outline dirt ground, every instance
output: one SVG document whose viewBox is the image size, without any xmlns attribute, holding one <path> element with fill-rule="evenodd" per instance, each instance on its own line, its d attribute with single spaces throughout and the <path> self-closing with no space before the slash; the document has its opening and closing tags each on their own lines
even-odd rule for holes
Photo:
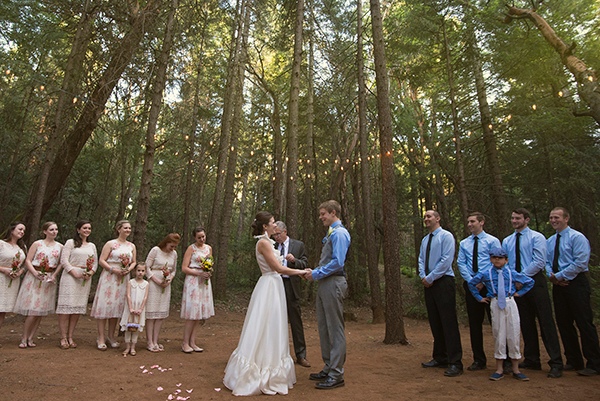
<svg viewBox="0 0 600 401">
<path fill-rule="evenodd" d="M 60 350 L 56 316 L 44 317 L 38 333 L 37 348 L 18 349 L 23 317 L 9 315 L 0 331 L 0 400 L 45 400 L 50 401 L 71 399 L 108 400 L 227 400 L 234 396 L 222 385 L 223 371 L 231 352 L 236 346 L 243 322 L 244 309 L 218 305 L 215 316 L 199 329 L 199 345 L 205 349 L 204 353 L 185 354 L 180 351 L 180 342 L 183 326 L 178 310 L 173 310 L 163 327 L 162 340 L 166 352 L 152 353 L 145 350 L 145 341 L 142 333 L 137 356 L 123 357 L 118 350 L 99 351 L 95 348 L 96 330 L 95 321 L 87 316 L 81 317 L 75 336 L 78 349 Z M 430 359 L 432 340 L 427 321 L 406 320 L 406 330 L 410 346 L 382 344 L 385 326 L 369 324 L 369 310 L 354 310 L 358 321 L 348 322 L 346 328 L 348 347 L 345 379 L 346 387 L 330 390 L 317 390 L 308 378 L 309 372 L 318 372 L 321 367 L 319 343 L 314 310 L 303 309 L 308 351 L 307 357 L 314 367 L 306 368 L 296 365 L 297 383 L 285 398 L 289 400 L 312 400 L 322 396 L 331 401 L 364 400 L 374 401 L 385 400 L 459 399 L 464 400 L 535 399 L 600 400 L 600 377 L 579 377 L 573 372 L 566 372 L 561 379 L 546 379 L 547 367 L 542 371 L 527 371 L 531 382 L 519 382 L 508 376 L 496 383 L 488 380 L 493 360 L 489 360 L 487 371 L 467 372 L 456 378 L 443 377 L 443 369 L 422 369 L 419 363 Z M 472 362 L 467 327 L 461 327 L 465 367 Z M 488 325 L 486 351 L 493 356 L 491 330 Z"/>
</svg>

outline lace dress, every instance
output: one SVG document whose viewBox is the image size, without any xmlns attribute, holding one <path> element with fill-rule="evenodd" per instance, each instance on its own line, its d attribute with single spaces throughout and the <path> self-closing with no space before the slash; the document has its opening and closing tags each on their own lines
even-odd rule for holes
<svg viewBox="0 0 600 401">
<path fill-rule="evenodd" d="M 150 251 L 145 262 L 147 270 L 146 275 L 148 279 L 149 287 L 148 297 L 145 310 L 147 319 L 163 319 L 168 317 L 170 304 L 171 292 L 171 285 L 164 288 L 160 286 L 149 278 L 156 275 L 161 281 L 164 280 L 164 276 L 163 269 L 167 268 L 168 278 L 173 279 L 176 273 L 177 255 L 176 251 L 166 252 L 162 251 L 159 247 L 153 247 Z"/>
<path fill-rule="evenodd" d="M 20 277 L 12 279 L 7 275 L 0 273 L 0 312 L 13 312 L 14 307 L 19 290 L 21 279 Z M 25 252 L 17 245 L 14 246 L 7 242 L 0 240 L 0 266 L 11 269 L 14 261 L 18 264 L 18 268 L 22 267 L 26 257 Z"/>
<path fill-rule="evenodd" d="M 63 248 L 61 259 L 61 263 L 64 269 L 60 280 L 58 299 L 56 314 L 86 314 L 91 284 L 91 279 L 86 281 L 74 277 L 70 272 L 75 269 L 79 270 L 82 273 L 86 271 L 86 266 L 88 259 L 93 260 L 92 268 L 95 273 L 97 267 L 98 259 L 96 247 L 93 243 L 87 243 L 75 249 L 73 240 L 69 239 Z"/>
</svg>

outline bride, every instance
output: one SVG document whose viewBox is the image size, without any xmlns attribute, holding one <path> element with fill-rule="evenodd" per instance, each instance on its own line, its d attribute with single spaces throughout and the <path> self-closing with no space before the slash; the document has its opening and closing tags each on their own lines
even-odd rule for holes
<svg viewBox="0 0 600 401">
<path fill-rule="evenodd" d="M 289 352 L 288 325 L 284 288 L 280 274 L 293 275 L 304 275 L 304 271 L 284 267 L 280 257 L 274 246 L 274 242 L 270 238 L 276 228 L 272 214 L 268 212 L 263 211 L 258 213 L 252 224 L 252 233 L 258 240 L 256 247 L 256 258 L 262 274 L 254 288 L 248 308 L 238 346 L 231 355 L 225 370 L 224 383 L 234 394 L 244 396 L 263 394 L 286 394 L 296 381 L 294 363 Z"/>
</svg>

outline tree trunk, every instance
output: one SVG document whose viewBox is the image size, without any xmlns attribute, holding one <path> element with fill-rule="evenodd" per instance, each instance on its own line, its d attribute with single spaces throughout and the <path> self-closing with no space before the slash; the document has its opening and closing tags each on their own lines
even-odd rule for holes
<svg viewBox="0 0 600 401">
<path fill-rule="evenodd" d="M 552 46 L 559 55 L 562 62 L 572 74 L 577 82 L 578 93 L 581 98 L 587 105 L 589 109 L 583 112 L 575 111 L 573 115 L 580 116 L 591 116 L 600 126 L 600 90 L 598 84 L 598 80 L 594 71 L 588 68 L 584 62 L 572 54 L 575 47 L 575 43 L 569 46 L 563 41 L 543 18 L 532 9 L 522 9 L 512 6 L 508 6 L 508 12 L 506 18 L 506 22 L 510 22 L 514 19 L 530 19 L 540 31 L 545 40 Z"/>
<path fill-rule="evenodd" d="M 91 36 L 94 17 L 98 9 L 91 6 L 90 0 L 86 0 L 82 8 L 81 15 L 74 38 L 73 43 L 65 69 L 62 86 L 58 97 L 54 119 L 47 136 L 47 146 L 44 152 L 44 159 L 42 163 L 40 173 L 36 180 L 31 192 L 25 218 L 27 229 L 25 236 L 26 242 L 32 242 L 31 234 L 38 232 L 41 219 L 47 210 L 44 206 L 46 193 L 51 175 L 56 173 L 51 170 L 64 140 L 64 133 L 68 132 L 74 111 L 72 100 L 74 93 L 78 93 L 84 67 L 85 55 Z"/>
<path fill-rule="evenodd" d="M 228 65 L 227 80 L 224 93 L 224 100 L 221 121 L 221 131 L 219 141 L 219 146 L 217 164 L 217 174 L 210 221 L 208 229 L 207 236 L 218 242 L 220 228 L 221 214 L 223 202 L 226 173 L 231 137 L 231 128 L 234 111 L 235 96 L 240 95 L 235 93 L 236 77 L 238 70 L 242 41 L 243 16 L 246 5 L 246 0 L 238 0 L 237 11 L 238 9 L 237 17 L 233 22 L 234 25 L 231 40 L 231 52 Z M 220 262 L 216 258 L 215 275 L 215 285 L 218 286 L 218 281 Z"/>
<path fill-rule="evenodd" d="M 495 232 L 504 236 L 510 233 L 510 229 L 507 208 L 506 195 L 505 195 L 501 169 L 498 157 L 496 138 L 493 129 L 491 112 L 487 99 L 487 93 L 481 61 L 480 51 L 477 45 L 477 39 L 471 21 L 467 21 L 467 27 L 469 38 L 470 52 L 476 87 L 485 151 L 486 158 L 489 169 L 492 176 L 492 194 L 494 205 L 494 211 L 491 227 L 495 227 Z"/>
<path fill-rule="evenodd" d="M 42 217 L 52 205 L 59 192 L 63 187 L 74 164 L 85 144 L 96 127 L 99 120 L 103 114 L 106 102 L 124 71 L 129 64 L 133 56 L 137 50 L 144 35 L 152 26 L 158 14 L 158 10 L 161 4 L 161 0 L 149 0 L 145 8 L 141 9 L 133 16 L 131 29 L 123 38 L 119 46 L 112 54 L 111 59 L 104 72 L 98 81 L 73 128 L 67 132 L 66 138 L 58 150 L 50 171 L 53 173 L 49 175 L 41 215 Z M 33 209 L 27 214 L 32 215 Z"/>
<path fill-rule="evenodd" d="M 373 48 L 376 77 L 378 117 L 382 179 L 383 219 L 383 241 L 384 271 L 386 283 L 386 330 L 384 343 L 395 343 L 408 344 L 404 328 L 400 267 L 399 243 L 397 213 L 397 199 L 395 181 L 395 172 L 393 156 L 393 141 L 392 122 L 389 98 L 389 85 L 388 81 L 382 19 L 379 0 L 370 0 L 370 7 L 372 19 Z"/>
<path fill-rule="evenodd" d="M 227 271 L 229 238 L 231 223 L 234 182 L 237 162 L 237 146 L 242 114 L 243 87 L 245 58 L 245 48 L 249 26 L 250 8 L 245 0 L 241 4 L 236 43 L 237 54 L 233 55 L 233 62 L 230 66 L 230 74 L 231 80 L 229 99 L 232 103 L 228 109 L 232 114 L 228 116 L 223 114 L 222 120 L 228 119 L 228 144 L 225 155 L 226 164 L 224 170 L 219 172 L 222 176 L 223 182 L 220 195 L 215 194 L 216 199 L 218 195 L 220 204 L 213 208 L 211 219 L 216 241 L 218 245 L 216 251 L 215 280 L 215 298 L 220 299 L 225 299 L 227 290 Z M 222 127 L 222 136 L 225 134 Z"/>
<path fill-rule="evenodd" d="M 157 66 L 155 79 L 152 87 L 151 102 L 146 133 L 146 141 L 141 180 L 137 202 L 137 210 L 133 240 L 136 247 L 139 252 L 143 252 L 147 226 L 150 204 L 150 194 L 154 163 L 155 148 L 155 136 L 160 110 L 162 105 L 163 93 L 166 81 L 166 74 L 173 42 L 173 30 L 175 22 L 175 16 L 178 6 L 178 0 L 172 0 L 170 10 L 168 16 L 164 35 L 163 46 L 157 61 Z"/>
<path fill-rule="evenodd" d="M 467 216 L 469 212 L 468 199 L 465 181 L 464 165 L 462 157 L 461 139 L 458 118 L 458 108 L 456 100 L 456 91 L 454 81 L 453 67 L 451 61 L 451 54 L 447 36 L 446 23 L 444 19 L 442 23 L 447 73 L 450 96 L 452 120 L 453 131 L 455 146 L 457 175 L 456 179 L 458 192 L 460 201 L 460 209 L 463 226 L 463 232 L 466 236 L 468 232 L 466 225 Z M 448 222 L 444 221 L 444 224 Z"/>
<path fill-rule="evenodd" d="M 288 151 L 286 187 L 286 214 L 285 216 L 288 233 L 293 237 L 297 235 L 297 224 L 298 202 L 297 196 L 298 168 L 298 140 L 300 76 L 302 56 L 303 29 L 304 11 L 304 0 L 297 0 L 296 19 L 295 23 L 294 46 L 293 58 L 291 76 L 290 95 L 288 108 L 287 147 Z"/>
<path fill-rule="evenodd" d="M 382 301 L 380 285 L 378 262 L 378 248 L 375 244 L 375 227 L 373 215 L 373 205 L 371 197 L 372 192 L 370 172 L 370 164 L 368 160 L 369 153 L 368 144 L 366 86 L 365 82 L 364 71 L 363 31 L 362 18 L 363 14 L 362 7 L 362 0 L 357 0 L 357 57 L 358 91 L 358 123 L 360 143 L 360 161 L 359 165 L 362 187 L 361 195 L 362 201 L 362 219 L 357 216 L 362 222 L 365 247 L 369 280 L 369 286 L 371 297 L 372 322 L 376 324 L 385 322 L 384 307 Z"/>
</svg>

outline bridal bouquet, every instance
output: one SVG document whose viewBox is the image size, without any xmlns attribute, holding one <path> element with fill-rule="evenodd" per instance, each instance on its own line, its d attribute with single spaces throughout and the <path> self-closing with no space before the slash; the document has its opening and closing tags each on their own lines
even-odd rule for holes
<svg viewBox="0 0 600 401">
<path fill-rule="evenodd" d="M 129 270 L 128 269 L 128 268 L 131 262 L 128 254 L 121 254 L 119 255 L 119 259 L 120 261 L 122 266 L 121 267 L 123 271 Z M 125 276 L 122 276 L 121 279 L 121 285 L 124 281 Z"/>
<path fill-rule="evenodd" d="M 44 277 L 40 282 L 38 288 L 41 288 L 42 282 L 45 281 L 46 277 L 46 270 L 49 269 L 49 261 L 47 256 L 43 256 L 40 261 L 39 268 L 40 266 L 40 272 Z"/>
<path fill-rule="evenodd" d="M 168 264 L 166 262 L 165 264 L 161 270 L 163 274 L 163 282 L 166 282 L 170 274 L 170 272 L 168 268 Z M 162 293 L 164 294 L 165 291 L 165 287 L 162 288 Z"/>
<path fill-rule="evenodd" d="M 213 260 L 212 256 L 208 256 L 206 257 L 201 259 L 200 266 L 201 264 L 201 269 L 206 272 L 212 273 L 213 271 L 214 260 Z M 205 280 L 205 285 L 208 285 L 208 280 Z"/>
<path fill-rule="evenodd" d="M 94 274 L 93 273 L 93 269 L 95 260 L 94 255 L 89 255 L 87 259 L 86 260 L 86 265 L 84 275 L 85 276 L 83 281 L 82 286 L 85 286 L 87 280 L 85 278 L 89 277 Z"/>
<path fill-rule="evenodd" d="M 17 252 L 13 258 L 12 261 L 11 268 L 12 270 L 10 275 L 11 279 L 9 283 L 8 288 L 10 288 L 12 284 L 13 280 L 13 279 L 16 275 L 16 273 L 20 266 L 21 262 L 21 256 L 19 252 Z"/>
</svg>

